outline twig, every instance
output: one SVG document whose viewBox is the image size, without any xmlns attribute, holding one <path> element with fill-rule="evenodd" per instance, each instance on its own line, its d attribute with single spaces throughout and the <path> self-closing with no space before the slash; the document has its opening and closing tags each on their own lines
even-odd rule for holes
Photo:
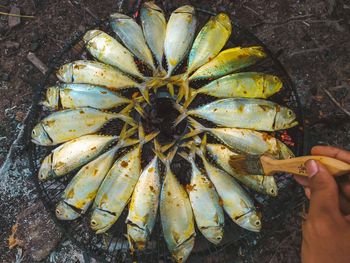
<svg viewBox="0 0 350 263">
<path fill-rule="evenodd" d="M 326 94 L 335 105 L 344 113 L 349 117 L 350 117 L 350 112 L 342 107 L 340 104 L 327 89 L 323 88 L 321 88 Z"/>
<path fill-rule="evenodd" d="M 313 16 L 313 14 L 308 14 L 306 15 L 302 15 L 289 17 L 288 19 L 281 21 L 263 21 L 256 24 L 251 25 L 251 27 L 255 27 L 261 25 L 261 24 L 274 25 L 282 25 L 291 22 L 295 22 L 302 21 L 306 18 L 309 18 Z"/>
<path fill-rule="evenodd" d="M 34 53 L 30 52 L 29 52 L 27 56 L 27 59 L 40 71 L 45 75 L 48 70 L 48 68 Z"/>
<path fill-rule="evenodd" d="M 348 40 L 344 40 L 346 41 L 340 41 L 342 42 L 332 44 L 327 46 L 322 46 L 315 48 L 301 50 L 290 53 L 289 57 L 291 57 L 297 55 L 313 52 L 317 52 L 325 50 L 331 48 L 335 46 L 338 46 L 348 42 Z"/>
<path fill-rule="evenodd" d="M 26 18 L 34 19 L 35 18 L 34 16 L 24 15 L 13 14 L 13 13 L 0 12 L 0 15 L 13 16 L 15 17 Z"/>
</svg>

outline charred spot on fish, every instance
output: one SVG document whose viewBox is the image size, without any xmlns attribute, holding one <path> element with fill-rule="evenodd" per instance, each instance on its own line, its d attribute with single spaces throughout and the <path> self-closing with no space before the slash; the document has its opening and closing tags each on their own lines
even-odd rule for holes
<svg viewBox="0 0 350 263">
<path fill-rule="evenodd" d="M 264 111 L 267 111 L 271 108 L 269 106 L 265 105 L 257 105 Z"/>
<path fill-rule="evenodd" d="M 155 194 L 156 192 L 153 186 L 149 186 L 151 192 Z"/>
<path fill-rule="evenodd" d="M 188 184 L 184 187 L 186 187 L 186 190 L 190 192 L 191 191 L 195 191 L 196 189 L 195 188 L 196 184 L 190 185 L 192 184 Z"/>
<path fill-rule="evenodd" d="M 121 165 L 124 169 L 125 168 L 128 166 L 128 161 L 127 163 L 124 159 L 121 163 Z"/>
<path fill-rule="evenodd" d="M 167 194 L 169 196 L 171 196 L 171 192 L 168 191 Z"/>
</svg>

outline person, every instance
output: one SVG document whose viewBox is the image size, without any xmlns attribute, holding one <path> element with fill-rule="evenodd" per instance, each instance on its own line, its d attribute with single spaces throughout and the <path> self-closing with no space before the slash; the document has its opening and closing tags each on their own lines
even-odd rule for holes
<svg viewBox="0 0 350 263">
<path fill-rule="evenodd" d="M 306 196 L 310 201 L 309 209 L 302 226 L 302 245 L 301 258 L 303 263 L 350 263 L 350 174 L 336 178 L 332 176 L 320 162 L 313 160 L 306 161 L 306 166 L 308 177 L 295 176 L 296 181 L 304 187 Z M 314 146 L 311 151 L 311 155 L 320 155 L 332 157 L 350 164 L 350 152 L 335 147 L 325 146 Z"/>
</svg>

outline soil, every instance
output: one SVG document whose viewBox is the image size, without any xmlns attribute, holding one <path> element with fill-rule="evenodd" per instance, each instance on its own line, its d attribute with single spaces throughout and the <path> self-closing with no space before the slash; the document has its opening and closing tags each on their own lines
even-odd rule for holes
<svg viewBox="0 0 350 263">
<path fill-rule="evenodd" d="M 202 8 L 225 12 L 235 16 L 238 21 L 253 32 L 275 53 L 288 72 L 296 86 L 301 100 L 306 122 L 305 136 L 306 152 L 314 144 L 328 144 L 340 146 L 350 150 L 350 73 L 350 3 L 342 0 L 318 0 L 278 1 L 238 0 L 233 2 L 228 0 L 194 1 L 165 1 L 169 10 L 188 2 Z M 119 1 L 105 0 L 96 1 L 88 0 L 71 0 L 57 1 L 28 0 L 18 1 L 0 0 L 0 12 L 9 12 L 14 5 L 20 8 L 22 14 L 35 16 L 32 18 L 22 18 L 20 24 L 12 28 L 8 27 L 8 16 L 0 15 L 0 166 L 4 162 L 8 152 L 21 129 L 31 103 L 33 92 L 44 76 L 27 58 L 28 52 L 33 52 L 44 64 L 48 65 L 52 57 L 60 52 L 67 41 L 78 32 L 82 32 L 94 23 L 96 17 L 105 17 L 111 12 L 118 9 Z M 32 204 L 37 200 L 37 193 L 27 166 L 25 146 L 22 151 L 16 153 L 16 162 L 12 163 L 11 170 L 1 175 L 0 192 L 0 262 L 12 262 L 21 254 L 18 249 L 9 250 L 7 240 L 18 213 Z M 247 261 L 272 262 L 299 262 L 301 232 L 300 234 L 301 212 L 300 206 L 283 221 L 277 231 L 272 233 L 269 241 L 255 246 L 253 253 L 246 255 Z M 62 243 L 52 255 L 56 262 L 75 262 L 83 259 L 81 252 L 72 244 L 67 241 Z M 32 262 L 29 257 L 24 257 L 21 262 Z M 234 251 L 238 254 L 245 251 Z"/>
</svg>

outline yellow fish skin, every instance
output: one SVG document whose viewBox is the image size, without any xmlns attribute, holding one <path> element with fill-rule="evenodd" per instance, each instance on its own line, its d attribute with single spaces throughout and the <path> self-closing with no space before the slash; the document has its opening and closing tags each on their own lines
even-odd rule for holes
<svg viewBox="0 0 350 263">
<path fill-rule="evenodd" d="M 237 174 L 235 170 L 229 165 L 230 156 L 236 155 L 238 154 L 229 150 L 226 146 L 219 144 L 207 144 L 206 147 L 208 153 L 219 166 L 228 173 L 235 178 L 248 187 L 256 191 L 261 193 L 266 194 L 273 196 L 277 196 L 278 192 L 277 185 L 273 176 L 253 175 L 243 175 Z"/>
<path fill-rule="evenodd" d="M 240 185 L 236 182 L 234 178 L 222 170 L 214 166 L 208 162 L 205 158 L 203 153 L 199 150 L 197 152 L 201 158 L 209 178 L 214 185 L 222 201 L 223 208 L 232 220 L 241 227 L 254 232 L 259 232 L 261 229 L 261 221 L 260 217 L 255 208 L 253 201 Z"/>
<path fill-rule="evenodd" d="M 90 30 L 86 32 L 83 39 L 89 52 L 93 56 L 98 60 L 106 64 L 117 67 L 117 68 L 126 73 L 144 80 L 145 78 L 140 72 L 134 60 L 134 58 L 130 51 L 120 44 L 116 39 L 111 36 L 100 30 Z"/>
<path fill-rule="evenodd" d="M 213 81 L 202 87 L 198 89 L 193 91 L 191 95 L 194 96 L 198 94 L 203 94 L 208 95 L 219 98 L 261 98 L 265 99 L 279 92 L 283 85 L 281 80 L 277 77 L 272 75 L 262 73 L 254 72 L 244 72 L 242 73 L 237 73 L 229 75 L 223 77 Z"/>
<path fill-rule="evenodd" d="M 238 70 L 252 65 L 266 57 L 266 53 L 264 51 L 262 47 L 256 46 L 251 47 L 239 47 L 227 49 L 221 52 L 212 60 L 205 64 L 192 74 L 189 78 L 190 81 L 201 79 L 213 78 L 217 78 L 228 74 Z"/>
<path fill-rule="evenodd" d="M 219 53 L 226 43 L 232 31 L 232 28 L 230 19 L 227 15 L 223 13 L 219 13 L 219 14 L 211 18 L 201 30 L 198 34 L 194 41 L 192 48 L 189 55 L 187 74 L 190 74 L 201 66 L 209 61 L 215 57 Z"/>
<path fill-rule="evenodd" d="M 168 70 L 166 77 L 170 77 L 173 71 L 178 65 L 185 57 L 191 47 L 192 41 L 193 41 L 197 23 L 197 20 L 195 14 L 195 9 L 189 5 L 185 5 L 175 10 L 171 15 L 167 25 L 164 46 L 164 52 L 167 60 Z"/>
<path fill-rule="evenodd" d="M 75 83 L 88 84 L 107 87 L 112 90 L 118 90 L 126 88 L 138 87 L 141 85 L 128 76 L 112 66 L 108 65 L 95 61 L 82 60 L 78 60 L 64 65 L 60 67 L 56 73 L 56 75 L 60 81 L 67 83 Z"/>
<path fill-rule="evenodd" d="M 117 118 L 133 124 L 135 123 L 132 118 L 119 113 L 109 113 L 90 108 L 81 108 L 79 109 L 72 109 L 59 111 L 51 114 L 43 119 L 36 125 L 32 131 L 32 141 L 36 144 L 45 146 L 54 145 L 74 139 L 84 135 L 95 133 L 99 130 L 109 121 Z"/>
</svg>

